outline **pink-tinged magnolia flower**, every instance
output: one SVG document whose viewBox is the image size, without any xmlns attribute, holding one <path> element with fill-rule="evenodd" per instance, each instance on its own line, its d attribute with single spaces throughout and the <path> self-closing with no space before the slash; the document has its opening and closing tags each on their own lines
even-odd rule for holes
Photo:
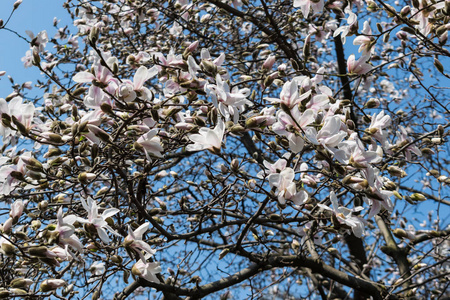
<svg viewBox="0 0 450 300">
<path fill-rule="evenodd" d="M 298 133 L 302 133 L 310 123 L 311 124 L 315 119 L 315 113 L 312 109 L 308 109 L 302 113 L 299 111 L 298 106 L 294 106 L 290 111 L 290 115 L 284 111 L 280 110 L 277 113 L 277 122 L 272 125 L 272 128 L 275 133 L 286 136 L 287 136 L 289 140 L 290 133 L 294 130 Z"/>
<path fill-rule="evenodd" d="M 23 212 L 24 208 L 24 204 L 22 200 L 17 200 L 11 205 L 10 216 L 11 218 L 15 219 L 19 219 Z"/>
<path fill-rule="evenodd" d="M 79 239 L 75 234 L 75 228 L 72 224 L 78 219 L 75 215 L 69 215 L 63 218 L 63 211 L 61 206 L 57 213 L 57 224 L 56 231 L 59 236 L 58 240 L 60 244 L 64 246 L 67 250 L 68 246 L 74 247 L 73 248 L 78 251 L 82 253 L 83 247 Z"/>
<path fill-rule="evenodd" d="M 102 262 L 97 261 L 97 262 L 92 263 L 92 264 L 89 269 L 90 273 L 91 271 L 91 276 L 88 281 L 88 283 L 91 283 L 95 281 L 101 276 L 105 273 L 105 264 Z"/>
<path fill-rule="evenodd" d="M 132 270 L 133 274 L 151 282 L 155 282 L 159 283 L 160 282 L 156 275 L 157 274 L 162 272 L 159 262 L 144 262 L 145 260 L 140 259 L 137 263 L 133 265 Z"/>
<path fill-rule="evenodd" d="M 246 105 L 252 106 L 252 102 L 245 98 L 251 94 L 249 88 L 239 89 L 235 87 L 231 90 L 228 83 L 222 80 L 221 76 L 218 74 L 216 77 L 216 84 L 207 84 L 205 87 L 205 91 L 210 95 L 214 105 L 218 108 L 221 113 L 228 121 L 229 116 L 233 116 L 234 123 L 237 123 L 239 119 L 239 112 L 244 110 Z"/>
<path fill-rule="evenodd" d="M 23 103 L 23 97 L 17 96 L 6 102 L 4 98 L 0 98 L 0 114 L 6 114 L 11 117 L 15 117 L 19 123 L 23 125 L 23 126 L 26 131 L 30 130 L 33 126 L 32 122 L 34 117 L 35 107 L 32 103 Z M 8 136 L 13 135 L 14 130 L 9 127 L 5 127 L 1 122 L 0 124 L 0 134 L 3 138 L 5 140 Z M 15 129 L 20 130 L 15 123 L 11 121 L 11 127 Z"/>
<path fill-rule="evenodd" d="M 80 83 L 93 83 L 84 99 L 84 104 L 89 108 L 97 109 L 100 108 L 101 104 L 106 103 L 113 106 L 110 96 L 102 90 L 104 89 L 110 94 L 115 94 L 118 84 L 118 80 L 116 79 L 108 68 L 103 66 L 99 62 L 94 68 L 94 74 L 90 72 L 84 71 L 78 73 L 72 78 L 75 82 Z"/>
<path fill-rule="evenodd" d="M 372 35 L 372 31 L 371 29 L 368 21 L 365 21 L 364 24 L 363 31 L 362 29 L 362 34 L 356 37 L 353 42 L 354 45 L 360 45 L 358 52 L 363 52 L 363 55 L 369 55 L 374 52 L 374 48 L 372 44 L 374 38 Z"/>
<path fill-rule="evenodd" d="M 91 224 L 96 230 L 101 240 L 106 244 L 110 244 L 110 239 L 106 232 L 105 228 L 110 232 L 120 237 L 120 235 L 111 228 L 106 221 L 107 218 L 117 214 L 120 210 L 116 208 L 109 208 L 103 211 L 103 214 L 99 215 L 96 201 L 90 197 L 87 198 L 87 202 L 82 196 L 81 201 L 83 207 L 88 213 L 88 219 L 86 220 L 82 218 L 77 218 L 78 222 L 84 223 Z"/>
<path fill-rule="evenodd" d="M 0 168 L 0 195 L 7 195 L 18 185 L 23 181 L 27 172 L 26 165 L 23 158 L 27 157 L 31 157 L 31 152 L 26 152 L 19 157 L 19 159 L 15 165 L 5 165 Z"/>
<path fill-rule="evenodd" d="M 294 0 L 293 6 L 296 7 L 300 7 L 300 8 L 305 19 L 307 18 L 309 14 L 310 8 L 312 8 L 314 13 L 319 13 L 323 10 L 324 4 L 324 0 L 315 1 L 311 0 Z"/>
<path fill-rule="evenodd" d="M 316 129 L 311 127 L 306 130 L 306 136 L 313 144 L 317 145 L 321 145 L 328 150 L 333 153 L 338 149 L 334 148 L 341 142 L 343 138 L 347 136 L 347 133 L 341 130 L 341 118 L 338 116 L 333 116 L 326 119 L 324 124 L 320 131 L 317 133 Z"/>
<path fill-rule="evenodd" d="M 263 163 L 266 168 L 265 170 L 260 171 L 257 175 L 257 177 L 262 179 L 263 178 L 268 175 L 273 174 L 279 173 L 285 169 L 287 164 L 287 160 L 283 157 L 272 164 L 267 161 L 264 160 Z"/>
<path fill-rule="evenodd" d="M 128 234 L 124 242 L 125 247 L 130 248 L 136 251 L 141 258 L 142 261 L 146 261 L 144 254 L 140 251 L 142 250 L 149 254 L 149 255 L 153 255 L 157 251 L 153 249 L 149 245 L 142 240 L 143 234 L 148 230 L 150 223 L 144 223 L 135 230 L 133 231 L 129 225 L 128 228 Z"/>
<path fill-rule="evenodd" d="M 332 204 L 332 208 L 329 207 L 323 204 L 318 204 L 319 207 L 326 210 L 332 211 L 340 223 L 348 225 L 351 229 L 353 233 L 356 237 L 361 238 L 364 232 L 364 223 L 362 219 L 356 216 L 352 216 L 352 212 L 357 212 L 363 210 L 364 208 L 360 206 L 350 209 L 339 205 L 337 198 L 333 190 L 330 193 L 330 199 Z"/>
<path fill-rule="evenodd" d="M 363 200 L 371 206 L 371 210 L 369 212 L 368 218 L 371 218 L 375 215 L 380 211 L 382 206 L 389 211 L 393 210 L 394 206 L 390 198 L 394 192 L 383 189 L 383 180 L 387 180 L 381 176 L 379 170 L 369 166 L 361 171 L 362 176 L 368 181 L 369 187 L 363 198 Z"/>
<path fill-rule="evenodd" d="M 406 129 L 402 126 L 399 126 L 399 130 L 397 134 L 398 139 L 396 145 L 399 148 L 401 148 L 408 144 L 412 141 L 408 136 Z M 413 144 L 410 145 L 404 149 L 405 156 L 407 160 L 407 161 L 411 161 L 411 153 L 413 153 L 417 155 L 417 156 L 421 156 L 423 154 L 422 153 L 418 147 Z"/>
<path fill-rule="evenodd" d="M 288 109 L 291 109 L 300 102 L 303 98 L 304 97 L 300 98 L 298 93 L 299 89 L 298 84 L 296 80 L 292 80 L 285 83 L 280 94 L 280 98 L 279 99 L 275 98 L 269 98 L 265 99 L 268 100 L 274 103 L 279 103 L 284 106 Z"/>
<path fill-rule="evenodd" d="M 298 206 L 303 204 L 308 198 L 308 194 L 304 190 L 297 192 L 296 183 L 294 182 L 295 174 L 294 170 L 291 168 L 286 168 L 279 173 L 273 173 L 268 176 L 269 183 L 271 187 L 277 187 L 277 193 L 278 201 L 283 207 L 286 203 L 286 200 L 291 200 L 294 204 Z"/>
<path fill-rule="evenodd" d="M 276 60 L 275 56 L 273 55 L 269 55 L 266 59 L 262 66 L 262 67 L 264 70 L 268 70 L 272 69 L 273 66 Z"/>
<path fill-rule="evenodd" d="M 163 157 L 161 153 L 164 149 L 161 145 L 160 139 L 157 135 L 158 131 L 157 129 L 151 129 L 146 133 L 139 138 L 136 142 L 138 146 L 142 147 L 148 158 L 149 159 L 151 159 L 151 157 L 159 157 L 159 158 Z"/>
<path fill-rule="evenodd" d="M 136 72 L 134 76 L 133 81 L 134 90 L 137 94 L 138 97 L 143 100 L 146 101 L 152 98 L 152 94 L 148 88 L 144 87 L 144 83 L 158 74 L 158 69 L 156 66 L 152 67 L 149 71 L 146 67 L 142 66 L 141 66 Z"/>
<path fill-rule="evenodd" d="M 365 55 L 361 56 L 358 60 L 355 60 L 355 56 L 356 55 L 352 54 L 348 57 L 347 64 L 348 72 L 352 75 L 356 74 L 359 75 L 363 75 L 372 70 L 372 66 L 366 62 L 369 60 L 369 56 Z"/>
<path fill-rule="evenodd" d="M 388 137 L 388 132 L 384 129 L 388 127 L 391 123 L 391 119 L 389 115 L 385 115 L 384 110 L 382 110 L 379 114 L 375 114 L 372 116 L 371 123 L 368 129 L 365 130 L 370 134 L 370 135 L 381 143 L 384 149 L 388 149 L 389 147 L 389 143 L 387 139 Z"/>
<path fill-rule="evenodd" d="M 46 31 L 45 30 L 38 33 L 36 37 L 33 33 L 32 31 L 26 30 L 27 35 L 29 36 L 31 40 L 32 40 L 31 45 L 36 48 L 38 52 L 44 52 L 45 47 L 48 41 L 48 35 Z"/>
<path fill-rule="evenodd" d="M 222 119 L 220 117 L 214 129 L 203 127 L 199 129 L 199 134 L 193 134 L 189 135 L 189 138 L 194 144 L 187 145 L 186 150 L 189 151 L 199 151 L 207 149 L 213 152 L 219 152 L 220 150 L 224 135 L 225 129 L 225 125 Z"/>
<path fill-rule="evenodd" d="M 370 166 L 370 164 L 379 163 L 382 159 L 382 149 L 380 148 L 381 153 L 374 151 L 366 150 L 356 134 L 358 133 L 352 133 L 349 139 L 339 144 L 339 150 L 335 152 L 335 157 L 338 161 L 342 163 L 349 164 L 356 168 L 366 168 Z"/>
<path fill-rule="evenodd" d="M 355 25 L 357 22 L 357 16 L 356 14 L 352 12 L 352 5 L 347 5 L 347 6 L 344 10 L 347 15 L 348 13 L 347 22 L 348 25 L 342 25 L 338 28 L 337 28 L 333 34 L 333 38 L 339 35 L 340 33 L 342 42 L 344 45 L 346 41 L 346 37 L 350 31 L 351 27 Z"/>
</svg>

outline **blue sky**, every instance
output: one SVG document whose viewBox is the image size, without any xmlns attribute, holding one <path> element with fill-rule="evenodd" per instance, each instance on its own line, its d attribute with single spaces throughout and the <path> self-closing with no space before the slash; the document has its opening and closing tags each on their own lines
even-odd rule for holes
<svg viewBox="0 0 450 300">
<path fill-rule="evenodd" d="M 23 2 L 14 13 L 6 27 L 17 32 L 19 34 L 28 37 L 24 30 L 30 30 L 36 34 L 45 29 L 51 38 L 57 32 L 53 25 L 53 18 L 56 17 L 62 20 L 61 25 L 65 25 L 69 23 L 69 18 L 67 13 L 62 7 L 63 1 L 53 0 L 23 0 Z M 29 44 L 25 41 L 13 33 L 6 30 L 0 30 L 0 71 L 7 71 L 6 75 L 0 78 L 0 97 L 4 98 L 12 92 L 7 75 L 12 76 L 16 83 L 22 83 L 28 81 L 32 81 L 34 85 L 37 79 L 41 77 L 40 72 L 35 68 L 24 68 L 21 59 L 29 48 Z M 12 10 L 15 0 L 0 0 L 0 19 L 6 22 Z"/>
</svg>

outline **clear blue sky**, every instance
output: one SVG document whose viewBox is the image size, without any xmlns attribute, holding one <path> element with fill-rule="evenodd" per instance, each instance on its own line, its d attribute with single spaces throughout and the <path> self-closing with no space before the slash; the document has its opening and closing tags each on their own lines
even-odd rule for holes
<svg viewBox="0 0 450 300">
<path fill-rule="evenodd" d="M 45 29 L 51 38 L 57 32 L 53 25 L 53 18 L 56 17 L 62 20 L 60 24 L 62 26 L 69 24 L 69 18 L 67 13 L 62 7 L 63 1 L 57 0 L 23 0 L 23 2 L 15 12 L 6 27 L 11 29 L 24 36 L 27 36 L 24 30 L 30 30 L 36 34 Z M 0 98 L 4 98 L 12 92 L 7 75 L 11 75 L 17 83 L 22 83 L 28 81 L 32 81 L 34 85 L 37 79 L 41 77 L 40 72 L 35 68 L 24 69 L 21 59 L 29 48 L 29 44 L 11 32 L 2 29 L 0 32 L 0 71 L 7 71 L 6 75 L 0 78 Z M 12 10 L 15 0 L 0 0 L 0 19 L 6 22 Z"/>
</svg>

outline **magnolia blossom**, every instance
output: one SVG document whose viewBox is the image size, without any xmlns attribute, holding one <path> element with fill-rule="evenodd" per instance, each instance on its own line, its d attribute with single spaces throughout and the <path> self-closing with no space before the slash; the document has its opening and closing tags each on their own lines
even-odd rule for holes
<svg viewBox="0 0 450 300">
<path fill-rule="evenodd" d="M 341 35 L 341 40 L 344 45 L 346 41 L 346 37 L 349 33 L 353 25 L 354 26 L 357 22 L 357 16 L 356 14 L 352 12 L 352 5 L 347 5 L 344 11 L 348 15 L 347 20 L 347 24 L 349 25 L 342 25 L 334 31 L 333 37 L 335 37 L 339 35 Z"/>
<path fill-rule="evenodd" d="M 103 66 L 99 63 L 93 68 L 94 74 L 90 72 L 84 71 L 77 73 L 73 78 L 74 81 L 78 83 L 92 83 L 87 94 L 84 99 L 84 104 L 89 108 L 98 109 L 104 103 L 113 106 L 110 96 L 107 94 L 115 94 L 116 90 L 118 86 L 118 81 L 107 67 Z M 106 93 L 102 90 L 105 89 Z"/>
<path fill-rule="evenodd" d="M 365 208 L 358 206 L 352 209 L 347 208 L 339 205 L 336 195 L 333 190 L 330 193 L 330 200 L 332 204 L 332 208 L 329 207 L 323 204 L 319 204 L 317 205 L 323 209 L 328 210 L 333 212 L 337 219 L 341 224 L 345 224 L 350 227 L 353 233 L 356 237 L 361 238 L 364 232 L 364 223 L 362 219 L 358 217 L 352 215 L 352 213 L 360 211 Z"/>
<path fill-rule="evenodd" d="M 90 197 L 87 198 L 87 202 L 82 196 L 81 201 L 83 207 L 88 213 L 88 220 L 81 218 L 77 218 L 78 221 L 82 223 L 91 224 L 97 232 L 101 240 L 106 244 L 110 244 L 110 239 L 107 234 L 105 229 L 118 236 L 121 236 L 111 228 L 106 221 L 106 219 L 118 213 L 120 210 L 116 208 L 109 208 L 105 210 L 101 215 L 99 215 L 96 201 Z"/>
<path fill-rule="evenodd" d="M 356 134 L 358 133 L 352 133 L 349 139 L 340 143 L 339 146 L 339 150 L 334 152 L 335 154 L 335 158 L 340 162 L 345 164 L 349 164 L 356 168 L 367 168 L 371 164 L 377 163 L 381 161 L 382 157 L 382 150 L 377 148 L 376 151 L 366 150 Z"/>
<path fill-rule="evenodd" d="M 399 126 L 399 130 L 397 134 L 398 139 L 396 145 L 398 148 L 402 148 L 406 145 L 410 143 L 412 141 L 408 136 L 406 129 L 402 126 Z M 420 150 L 416 145 L 412 144 L 411 144 L 404 149 L 405 156 L 408 161 L 411 161 L 411 153 L 413 153 L 417 155 L 417 156 L 421 156 L 423 154 Z"/>
<path fill-rule="evenodd" d="M 314 13 L 319 13 L 323 10 L 324 4 L 324 0 L 315 1 L 309 0 L 294 0 L 293 5 L 295 7 L 300 7 L 300 8 L 305 19 L 307 19 L 309 14 L 310 8 L 312 8 Z"/>
<path fill-rule="evenodd" d="M 59 237 L 58 240 L 60 244 L 64 246 L 67 250 L 68 246 L 73 247 L 76 251 L 82 252 L 83 246 L 79 239 L 75 234 L 75 228 L 72 224 L 77 220 L 77 217 L 73 215 L 69 215 L 63 218 L 63 211 L 61 206 L 57 213 L 57 226 L 55 231 L 57 232 Z"/>
<path fill-rule="evenodd" d="M 239 112 L 244 110 L 246 104 L 247 105 L 251 106 L 252 102 L 245 98 L 250 95 L 250 89 L 246 88 L 242 89 L 235 87 L 231 90 L 227 82 L 223 81 L 219 73 L 216 77 L 216 84 L 207 84 L 205 87 L 205 91 L 210 95 L 212 100 L 214 104 L 219 110 L 224 117 L 228 120 L 229 116 L 233 116 L 234 123 L 237 123 L 239 119 Z"/>
<path fill-rule="evenodd" d="M 286 200 L 291 200 L 294 204 L 298 206 L 303 204 L 308 198 L 308 194 L 304 190 L 297 192 L 296 184 L 294 180 L 295 176 L 295 171 L 291 168 L 286 168 L 279 173 L 273 173 L 268 176 L 269 183 L 271 187 L 277 187 L 277 193 L 278 201 L 283 207 L 286 203 Z"/>
<path fill-rule="evenodd" d="M 128 247 L 136 251 L 140 256 L 142 261 L 146 261 L 145 260 L 144 254 L 139 250 L 142 250 L 149 254 L 149 255 L 153 255 L 156 251 L 149 246 L 151 245 L 149 245 L 142 240 L 143 234 L 148 230 L 150 223 L 144 223 L 135 230 L 133 231 L 129 225 L 128 228 L 128 234 L 124 242 L 125 247 Z"/>
<path fill-rule="evenodd" d="M 309 127 L 306 131 L 306 136 L 312 143 L 317 145 L 321 145 L 328 150 L 333 153 L 335 153 L 337 149 L 334 148 L 348 135 L 345 131 L 341 130 L 341 124 L 342 122 L 340 116 L 334 116 L 326 119 L 324 124 L 318 133 L 315 128 Z"/>
<path fill-rule="evenodd" d="M 369 56 L 365 55 L 361 56 L 358 60 L 355 60 L 355 55 L 351 54 L 347 60 L 347 67 L 350 74 L 364 75 L 365 74 L 372 70 L 372 66 L 368 63 L 366 62 L 369 60 Z"/>
<path fill-rule="evenodd" d="M 92 262 L 91 268 L 90 266 L 89 270 L 91 273 L 91 277 L 88 281 L 88 283 L 90 283 L 96 281 L 97 278 L 105 273 L 105 264 L 102 262 L 97 261 L 93 263 Z"/>
<path fill-rule="evenodd" d="M 366 21 L 365 20 L 363 29 L 361 33 L 363 33 L 362 34 L 356 37 L 353 42 L 354 45 L 360 45 L 358 52 L 363 52 L 363 55 L 369 55 L 374 52 L 374 48 L 372 44 L 374 37 L 372 37 L 372 31 L 371 29 L 368 21 Z"/>
<path fill-rule="evenodd" d="M 282 90 L 280 93 L 280 97 L 279 99 L 275 98 L 266 98 L 273 103 L 279 103 L 285 106 L 288 110 L 292 108 L 299 103 L 302 99 L 307 98 L 305 97 L 300 98 L 299 95 L 299 89 L 298 84 L 296 80 L 286 82 L 283 86 Z M 307 96 L 310 94 L 306 95 Z"/>
<path fill-rule="evenodd" d="M 157 262 L 145 262 L 145 260 L 140 259 L 137 263 L 133 265 L 132 269 L 132 273 L 148 281 L 153 282 L 160 282 L 156 275 L 157 274 L 162 272 L 162 270 L 159 263 Z"/>
<path fill-rule="evenodd" d="M 370 134 L 370 135 L 381 143 L 384 149 L 388 149 L 389 147 L 389 143 L 387 139 L 388 137 L 388 131 L 384 129 L 386 128 L 390 125 L 391 121 L 391 119 L 389 115 L 385 115 L 384 110 L 378 114 L 374 114 L 371 119 L 371 123 L 368 129 L 365 130 Z"/>
<path fill-rule="evenodd" d="M 146 133 L 139 138 L 136 142 L 137 145 L 143 149 L 146 154 L 148 159 L 151 159 L 151 157 L 159 157 L 159 158 L 163 157 L 161 153 L 165 149 L 161 146 L 161 142 L 160 139 L 157 135 L 158 131 L 158 129 L 151 129 Z"/>
<path fill-rule="evenodd" d="M 186 147 L 186 151 L 199 151 L 207 149 L 213 152 L 219 152 L 221 147 L 225 130 L 225 125 L 222 119 L 220 117 L 214 129 L 204 127 L 199 129 L 199 134 L 193 134 L 189 135 L 189 139 L 195 143 L 191 144 Z"/>
</svg>

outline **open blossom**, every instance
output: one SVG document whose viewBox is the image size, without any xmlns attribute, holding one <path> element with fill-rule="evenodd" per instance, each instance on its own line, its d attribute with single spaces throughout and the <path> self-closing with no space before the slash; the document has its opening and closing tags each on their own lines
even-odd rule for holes
<svg viewBox="0 0 450 300">
<path fill-rule="evenodd" d="M 372 70 L 372 66 L 368 63 L 366 62 L 369 60 L 369 56 L 365 55 L 361 56 L 358 60 L 355 60 L 355 55 L 351 54 L 347 60 L 347 64 L 348 72 L 351 74 L 363 75 L 367 73 L 371 70 Z"/>
<path fill-rule="evenodd" d="M 307 138 L 314 144 L 321 145 L 330 151 L 330 152 L 335 153 L 336 151 L 335 147 L 347 136 L 347 133 L 341 129 L 341 124 L 342 122 L 340 116 L 333 116 L 326 119 L 324 125 L 318 133 L 315 128 L 311 127 L 307 129 L 306 134 Z"/>
<path fill-rule="evenodd" d="M 161 158 L 162 156 L 161 152 L 165 150 L 164 149 L 161 145 L 161 143 L 160 139 L 157 135 L 158 130 L 156 129 L 151 129 L 146 133 L 139 138 L 136 142 L 138 146 L 138 147 L 142 147 L 148 158 L 149 160 L 153 155 L 153 157 L 157 157 Z"/>
<path fill-rule="evenodd" d="M 132 273 L 148 281 L 153 282 L 160 282 L 156 275 L 157 274 L 162 272 L 162 270 L 159 263 L 157 262 L 145 262 L 144 260 L 140 259 L 137 263 L 133 265 L 132 269 Z"/>
<path fill-rule="evenodd" d="M 106 221 L 106 219 L 118 213 L 120 210 L 116 208 L 109 208 L 103 211 L 102 215 L 99 215 L 96 201 L 90 197 L 88 197 L 86 202 L 85 198 L 81 198 L 81 202 L 83 207 L 88 213 L 88 219 L 86 220 L 82 218 L 78 218 L 77 220 L 82 223 L 91 224 L 97 232 L 99 237 L 105 244 L 109 244 L 110 240 L 107 234 L 105 229 L 114 234 L 120 237 L 120 235 L 111 228 Z"/>
<path fill-rule="evenodd" d="M 252 106 L 252 102 L 247 99 L 250 94 L 250 89 L 246 88 L 242 89 L 235 87 L 231 89 L 230 88 L 227 82 L 223 81 L 219 73 L 216 77 L 216 84 L 207 84 L 205 87 L 205 91 L 210 95 L 212 100 L 214 104 L 219 110 L 224 117 L 228 120 L 230 116 L 233 116 L 234 123 L 237 123 L 239 119 L 239 112 L 243 111 L 246 105 Z"/>
<path fill-rule="evenodd" d="M 367 168 L 371 164 L 380 162 L 382 158 L 382 149 L 376 149 L 376 151 L 368 150 L 365 149 L 362 143 L 359 139 L 356 133 L 352 133 L 348 140 L 341 142 L 338 146 L 339 150 L 335 152 L 335 158 L 340 162 L 345 164 L 349 164 L 356 168 Z"/>
<path fill-rule="evenodd" d="M 96 261 L 98 262 L 95 262 L 90 266 L 89 271 L 91 272 L 91 276 L 87 283 L 90 283 L 96 281 L 98 278 L 99 277 L 105 273 L 105 264 L 102 262 Z"/>
<path fill-rule="evenodd" d="M 220 117 L 214 129 L 203 127 L 199 129 L 199 134 L 193 134 L 189 135 L 189 139 L 195 143 L 191 144 L 186 147 L 186 151 L 199 151 L 207 149 L 215 152 L 219 152 L 221 147 L 222 142 L 225 130 L 225 125 L 222 119 Z"/>
<path fill-rule="evenodd" d="M 348 15 L 347 20 L 347 24 L 349 25 L 342 25 L 338 28 L 337 28 L 333 34 L 333 38 L 339 35 L 340 33 L 342 42 L 344 45 L 346 41 L 346 37 L 349 33 L 352 28 L 357 22 L 357 16 L 356 14 L 352 12 L 352 5 L 347 5 L 344 11 Z"/>
<path fill-rule="evenodd" d="M 364 232 L 364 224 L 362 219 L 356 216 L 352 216 L 352 212 L 357 212 L 363 210 L 363 207 L 359 206 L 352 209 L 347 208 L 339 205 L 335 192 L 331 190 L 330 195 L 330 200 L 332 204 L 332 208 L 329 207 L 323 204 L 318 204 L 319 207 L 326 210 L 332 211 L 338 220 L 341 224 L 345 224 L 350 227 L 353 233 L 356 237 L 361 238 Z"/>
<path fill-rule="evenodd" d="M 399 130 L 397 133 L 398 140 L 397 141 L 396 146 L 400 148 L 404 147 L 406 145 L 412 141 L 410 137 L 409 139 L 406 129 L 402 126 L 399 126 Z M 416 145 L 412 144 L 405 148 L 404 150 L 405 156 L 408 161 L 411 161 L 411 153 L 413 153 L 417 155 L 417 156 L 421 156 L 423 154 L 420 150 Z"/>
<path fill-rule="evenodd" d="M 299 97 L 299 89 L 298 84 L 296 80 L 292 80 L 285 83 L 283 86 L 279 99 L 275 98 L 266 98 L 273 103 L 279 103 L 289 109 L 293 108 L 296 105 L 303 99 L 307 97 Z M 309 97 L 309 94 L 305 95 Z"/>
<path fill-rule="evenodd" d="M 141 250 L 145 251 L 148 255 L 153 255 L 156 251 L 149 246 L 151 245 L 149 245 L 142 240 L 143 234 L 148 230 L 150 223 L 144 223 L 135 230 L 133 231 L 129 225 L 128 228 L 128 234 L 124 242 L 125 247 L 128 247 L 134 250 L 138 253 L 141 258 L 142 261 L 146 261 L 144 255 L 141 251 Z"/>
<path fill-rule="evenodd" d="M 375 114 L 372 116 L 371 123 L 369 127 L 366 131 L 367 132 L 375 139 L 379 141 L 382 145 L 384 149 L 388 149 L 389 147 L 389 143 L 387 139 L 388 137 L 388 132 L 389 131 L 385 130 L 391 123 L 391 119 L 389 115 L 385 115 L 384 110 L 379 113 L 380 114 Z"/>
<path fill-rule="evenodd" d="M 286 168 L 279 173 L 273 173 L 268 176 L 269 183 L 271 187 L 277 187 L 277 193 L 278 201 L 283 207 L 286 203 L 286 200 L 290 200 L 296 205 L 301 205 L 307 200 L 308 196 L 305 190 L 297 192 L 296 184 L 294 180 L 295 176 L 295 171 L 291 168 Z"/>
<path fill-rule="evenodd" d="M 257 174 L 258 178 L 264 178 L 265 174 L 267 176 L 271 174 L 274 174 L 279 173 L 285 169 L 287 164 L 287 160 L 283 157 L 272 164 L 265 160 L 264 159 L 263 163 L 266 168 L 265 170 L 261 171 Z"/>
<path fill-rule="evenodd" d="M 374 52 L 374 48 L 372 42 L 374 41 L 374 37 L 372 37 L 372 31 L 371 29 L 368 21 L 365 21 L 364 24 L 363 31 L 362 29 L 362 34 L 356 37 L 353 42 L 354 45 L 360 45 L 358 52 L 363 52 L 363 55 L 369 55 Z"/>
<path fill-rule="evenodd" d="M 310 8 L 312 8 L 314 13 L 319 13 L 323 10 L 324 4 L 324 0 L 312 1 L 314 0 L 294 0 L 293 5 L 295 7 L 300 7 L 300 8 L 305 19 L 307 19 L 309 14 Z"/>
<path fill-rule="evenodd" d="M 77 217 L 73 215 L 69 215 L 63 218 L 63 211 L 61 207 L 60 207 L 57 213 L 57 224 L 56 231 L 59 236 L 58 240 L 60 244 L 64 246 L 66 249 L 70 246 L 80 252 L 82 252 L 83 247 L 79 239 L 75 234 L 75 228 L 73 224 L 77 219 Z"/>
</svg>

